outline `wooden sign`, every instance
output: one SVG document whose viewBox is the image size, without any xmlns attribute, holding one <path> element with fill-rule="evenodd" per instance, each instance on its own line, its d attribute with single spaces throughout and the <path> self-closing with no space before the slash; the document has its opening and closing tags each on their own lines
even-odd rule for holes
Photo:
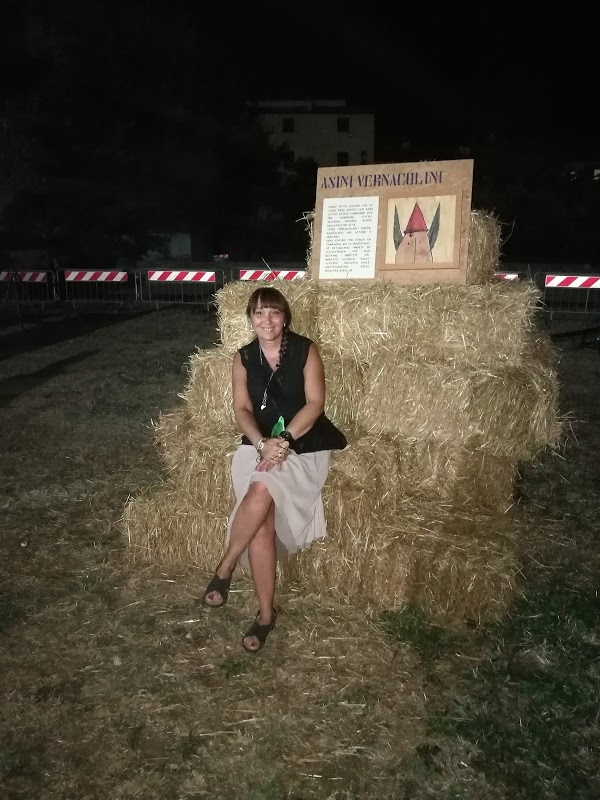
<svg viewBox="0 0 600 800">
<path fill-rule="evenodd" d="M 318 168 L 312 256 L 312 275 L 319 280 L 379 280 L 411 285 L 438 283 L 466 283 L 466 274 L 472 188 L 473 160 L 445 161 Z"/>
</svg>

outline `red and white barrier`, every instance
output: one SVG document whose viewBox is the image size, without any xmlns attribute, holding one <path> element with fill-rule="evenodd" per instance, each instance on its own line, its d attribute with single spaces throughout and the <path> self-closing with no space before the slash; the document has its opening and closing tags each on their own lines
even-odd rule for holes
<svg viewBox="0 0 600 800">
<path fill-rule="evenodd" d="M 494 277 L 500 280 L 519 281 L 520 277 L 518 273 L 494 273 Z"/>
<path fill-rule="evenodd" d="M 596 289 L 600 288 L 600 276 L 573 276 L 551 275 L 545 275 L 545 288 L 583 288 L 588 289 L 592 288 Z"/>
<path fill-rule="evenodd" d="M 65 271 L 65 280 L 68 282 L 125 282 L 129 279 L 126 271 Z"/>
<path fill-rule="evenodd" d="M 154 270 L 149 270 L 147 276 L 149 281 L 170 282 L 207 282 L 214 283 L 216 273 L 209 271 L 176 271 Z"/>
<path fill-rule="evenodd" d="M 28 271 L 26 272 L 22 271 L 8 270 L 6 271 L 0 271 L 0 281 L 10 281 L 13 274 L 17 274 L 19 282 L 30 283 L 47 283 L 49 271 Z"/>
<path fill-rule="evenodd" d="M 294 280 L 303 278 L 306 274 L 306 272 L 302 270 L 276 270 L 240 270 L 239 278 L 243 281 L 273 280 L 277 279 L 288 280 Z"/>
<path fill-rule="evenodd" d="M 48 279 L 48 271 L 32 271 L 28 272 L 19 272 L 18 275 L 20 281 L 26 283 L 47 283 Z"/>
</svg>

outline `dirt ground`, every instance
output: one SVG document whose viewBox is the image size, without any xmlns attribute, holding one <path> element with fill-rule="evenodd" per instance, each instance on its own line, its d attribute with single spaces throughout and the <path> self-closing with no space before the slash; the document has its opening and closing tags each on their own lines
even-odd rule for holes
<svg viewBox="0 0 600 800">
<path fill-rule="evenodd" d="M 255 610 L 249 585 L 239 582 L 232 602 L 217 614 L 197 603 L 208 575 L 194 564 L 176 574 L 130 566 L 120 520 L 127 498 L 159 483 L 165 474 L 152 438 L 151 419 L 176 406 L 187 379 L 187 360 L 194 349 L 217 342 L 215 316 L 190 310 L 165 309 L 151 314 L 105 320 L 101 326 L 72 326 L 42 347 L 38 336 L 7 329 L 0 337 L 0 671 L 0 798 L 55 800 L 236 798 L 241 800 L 413 798 L 506 799 L 600 797 L 600 784 L 594 751 L 598 745 L 597 697 L 600 693 L 598 621 L 600 458 L 600 351 L 596 339 L 560 338 L 562 411 L 571 417 L 565 446 L 523 467 L 519 499 L 535 530 L 523 576 L 525 597 L 504 622 L 483 631 L 439 628 L 405 609 L 386 623 L 371 609 L 291 592 L 279 598 L 284 614 L 265 651 L 255 658 L 244 654 L 239 639 Z"/>
</svg>

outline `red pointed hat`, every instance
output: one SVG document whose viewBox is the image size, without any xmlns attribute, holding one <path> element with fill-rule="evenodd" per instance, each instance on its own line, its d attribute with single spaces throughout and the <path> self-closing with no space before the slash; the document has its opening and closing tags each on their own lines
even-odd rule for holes
<svg viewBox="0 0 600 800">
<path fill-rule="evenodd" d="M 405 234 L 410 234 L 420 232 L 427 232 L 428 229 L 422 212 L 417 202 L 415 205 L 405 230 Z"/>
</svg>

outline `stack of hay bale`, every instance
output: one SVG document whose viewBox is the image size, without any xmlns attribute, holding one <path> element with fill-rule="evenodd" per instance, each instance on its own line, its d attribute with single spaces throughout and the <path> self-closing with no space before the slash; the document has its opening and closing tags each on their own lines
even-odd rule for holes
<svg viewBox="0 0 600 800">
<path fill-rule="evenodd" d="M 381 283 L 294 281 L 281 286 L 292 307 L 294 329 L 318 341 L 323 356 L 327 383 L 327 413 L 348 436 L 348 449 L 334 453 L 324 496 L 328 538 L 281 564 L 282 578 L 311 589 L 363 597 L 387 607 L 410 602 L 439 617 L 482 620 L 503 614 L 514 595 L 520 560 L 519 526 L 510 508 L 518 466 L 559 440 L 560 430 L 555 355 L 548 338 L 534 329 L 538 291 L 530 284 L 493 281 L 499 258 L 498 224 L 489 214 L 472 213 L 468 285 L 401 286 Z M 230 457 L 239 442 L 231 411 L 231 363 L 234 352 L 253 337 L 244 313 L 248 296 L 261 284 L 240 282 L 227 285 L 217 294 L 221 346 L 194 354 L 182 408 L 160 417 L 155 433 L 172 476 L 163 488 L 129 503 L 124 517 L 134 557 L 165 564 L 200 563 L 210 570 L 219 559 L 231 504 Z"/>
</svg>

